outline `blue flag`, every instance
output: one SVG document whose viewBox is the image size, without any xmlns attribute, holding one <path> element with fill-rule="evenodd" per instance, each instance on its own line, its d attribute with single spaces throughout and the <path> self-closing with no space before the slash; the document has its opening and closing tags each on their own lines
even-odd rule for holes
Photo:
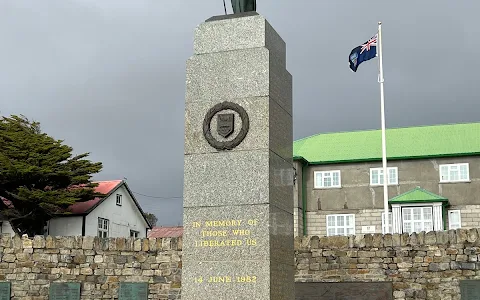
<svg viewBox="0 0 480 300">
<path fill-rule="evenodd" d="M 363 44 L 354 48 L 351 52 L 349 56 L 350 69 L 354 72 L 358 71 L 357 70 L 359 65 L 363 62 L 371 59 L 375 57 L 377 53 L 377 42 L 378 34 L 375 34 L 373 37 Z"/>
</svg>

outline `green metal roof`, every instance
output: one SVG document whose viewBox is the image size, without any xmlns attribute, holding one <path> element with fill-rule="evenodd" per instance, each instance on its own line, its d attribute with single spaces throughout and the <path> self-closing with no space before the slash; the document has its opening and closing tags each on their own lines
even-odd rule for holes
<svg viewBox="0 0 480 300">
<path fill-rule="evenodd" d="M 405 203 L 426 202 L 446 202 L 449 200 L 441 196 L 435 194 L 419 187 L 416 188 L 399 195 L 389 200 L 389 203 Z"/>
<path fill-rule="evenodd" d="M 424 158 L 430 157 L 480 155 L 480 123 L 467 123 L 465 124 L 454 124 L 414 127 L 386 129 L 386 136 L 387 158 L 392 159 Z M 381 130 L 366 130 L 362 131 L 331 133 L 320 134 L 295 141 L 293 146 L 294 160 L 304 159 L 311 164 L 320 164 L 345 162 L 381 160 L 382 155 L 381 148 Z"/>
</svg>

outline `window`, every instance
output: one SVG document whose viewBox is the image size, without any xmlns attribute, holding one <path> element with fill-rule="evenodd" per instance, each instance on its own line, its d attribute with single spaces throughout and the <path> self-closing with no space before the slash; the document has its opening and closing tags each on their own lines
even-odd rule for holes
<svg viewBox="0 0 480 300">
<path fill-rule="evenodd" d="M 392 228 L 392 218 L 393 216 L 391 212 L 389 212 L 388 215 L 388 225 L 389 223 L 388 229 L 388 233 L 393 233 Z M 385 214 L 386 213 L 382 212 L 382 232 L 383 234 L 387 233 L 386 228 L 387 230 L 385 223 Z"/>
<path fill-rule="evenodd" d="M 384 179 L 383 168 L 371 168 L 370 171 L 370 185 L 383 185 L 384 181 Z M 388 169 L 387 167 L 388 177 L 388 184 L 390 185 L 394 185 L 398 184 L 398 168 L 396 167 L 389 167 Z"/>
<path fill-rule="evenodd" d="M 341 187 L 341 182 L 340 173 L 339 169 L 334 171 L 318 171 L 314 172 L 315 180 L 315 188 L 324 188 Z"/>
<path fill-rule="evenodd" d="M 326 215 L 327 227 L 327 236 L 342 235 L 346 236 L 355 234 L 355 219 L 354 214 L 344 214 L 340 215 Z"/>
<path fill-rule="evenodd" d="M 116 204 L 117 206 L 121 206 L 122 204 L 122 196 L 121 194 L 117 194 L 116 197 Z"/>
<path fill-rule="evenodd" d="M 452 164 L 440 165 L 440 182 L 460 182 L 469 181 L 469 167 L 468 163 L 464 163 L 460 164 Z"/>
<path fill-rule="evenodd" d="M 433 220 L 432 207 L 403 207 L 402 212 L 403 232 L 410 234 L 414 232 L 418 233 L 424 231 L 426 232 L 433 231 Z"/>
<path fill-rule="evenodd" d="M 139 233 L 138 231 L 130 230 L 130 237 L 137 238 L 138 238 L 139 234 Z"/>
<path fill-rule="evenodd" d="M 448 217 L 449 229 L 456 229 L 461 228 L 461 217 L 460 210 L 452 210 L 448 211 Z"/>
<path fill-rule="evenodd" d="M 106 238 L 108 237 L 109 225 L 109 220 L 107 219 L 102 218 L 98 218 L 98 236 L 102 238 Z"/>
</svg>

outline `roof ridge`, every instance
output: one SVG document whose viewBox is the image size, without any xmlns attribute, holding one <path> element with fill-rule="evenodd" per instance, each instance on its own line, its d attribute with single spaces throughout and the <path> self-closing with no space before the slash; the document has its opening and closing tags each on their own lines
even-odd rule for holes
<svg viewBox="0 0 480 300">
<path fill-rule="evenodd" d="M 120 179 L 116 179 L 114 180 L 106 180 L 92 181 L 92 183 L 97 183 L 112 182 L 120 182 L 124 180 Z"/>
<path fill-rule="evenodd" d="M 413 192 L 419 190 L 417 189 L 422 189 L 418 186 L 414 188 L 398 195 L 394 197 L 389 199 L 389 200 L 393 200 L 407 195 L 413 193 Z"/>
<path fill-rule="evenodd" d="M 440 195 L 438 195 L 419 186 L 416 187 L 398 195 L 394 197 L 389 199 L 389 201 L 394 201 L 398 199 L 402 198 L 417 191 L 421 192 L 433 197 L 434 198 L 440 200 L 446 200 L 448 199 Z"/>
<path fill-rule="evenodd" d="M 480 124 L 480 121 L 476 122 L 466 122 L 454 123 L 434 124 L 426 125 L 412 126 L 396 127 L 386 128 L 386 131 L 392 130 L 405 129 L 423 128 L 430 127 L 443 127 L 450 126 L 467 125 Z M 373 129 L 364 129 L 345 131 L 337 131 L 325 132 L 319 133 L 301 138 L 294 141 L 294 143 L 300 141 L 321 135 L 339 134 L 348 133 L 368 132 L 375 131 L 381 131 L 381 129 L 375 129 L 371 128 Z"/>
</svg>

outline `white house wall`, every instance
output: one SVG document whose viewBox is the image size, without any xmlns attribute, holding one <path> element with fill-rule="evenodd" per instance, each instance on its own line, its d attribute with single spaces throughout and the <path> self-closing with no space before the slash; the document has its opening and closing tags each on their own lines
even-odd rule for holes
<svg viewBox="0 0 480 300">
<path fill-rule="evenodd" d="M 48 234 L 52 236 L 82 236 L 82 222 L 83 216 L 72 216 L 70 217 L 54 218 L 49 221 L 48 228 Z"/>
<path fill-rule="evenodd" d="M 134 230 L 139 232 L 138 238 L 146 238 L 146 233 L 147 225 L 142 216 L 126 189 L 122 186 L 113 193 L 98 206 L 89 214 L 86 216 L 85 233 L 86 236 L 97 236 L 98 232 L 98 218 L 104 218 L 109 220 L 109 237 L 130 237 L 130 230 Z M 116 206 L 116 194 L 122 194 L 122 206 Z"/>
<path fill-rule="evenodd" d="M 1 232 L 0 233 L 5 234 L 11 234 L 13 236 L 15 234 L 13 228 L 11 226 L 10 222 L 6 221 L 2 221 L 1 228 L 0 227 Z"/>
</svg>

